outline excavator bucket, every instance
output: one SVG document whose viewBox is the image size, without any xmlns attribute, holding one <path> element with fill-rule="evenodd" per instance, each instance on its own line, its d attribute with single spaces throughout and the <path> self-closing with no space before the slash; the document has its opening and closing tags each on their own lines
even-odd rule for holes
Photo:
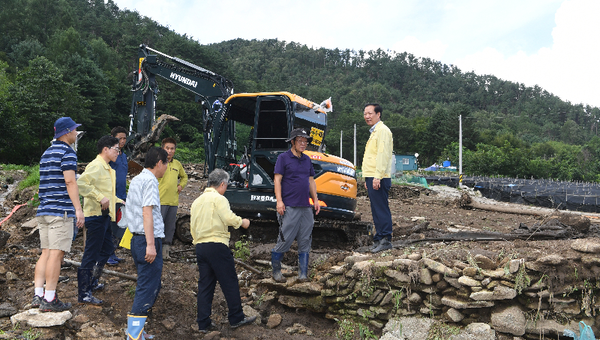
<svg viewBox="0 0 600 340">
<path fill-rule="evenodd" d="M 173 121 L 179 121 L 179 119 L 171 115 L 163 114 L 156 120 L 151 129 L 150 133 L 144 136 L 138 141 L 135 143 L 129 156 L 129 172 L 131 175 L 135 175 L 143 170 L 144 158 L 145 153 L 158 142 L 161 134 L 168 122 Z"/>
</svg>

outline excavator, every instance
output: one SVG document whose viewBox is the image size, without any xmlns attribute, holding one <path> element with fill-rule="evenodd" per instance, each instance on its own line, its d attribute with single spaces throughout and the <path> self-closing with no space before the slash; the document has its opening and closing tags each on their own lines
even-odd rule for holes
<svg viewBox="0 0 600 340">
<path fill-rule="evenodd" d="M 138 68 L 133 73 L 132 89 L 133 97 L 130 118 L 129 135 L 126 150 L 130 160 L 130 167 L 141 169 L 145 152 L 158 141 L 161 133 L 168 122 L 180 119 L 166 114 L 156 118 L 156 102 L 159 92 L 157 76 L 180 86 L 194 93 L 196 101 L 201 105 L 203 114 L 203 131 L 205 154 L 205 173 L 220 167 L 230 173 L 230 182 L 225 195 L 228 199 L 232 210 L 238 215 L 251 219 L 253 228 L 247 230 L 253 240 L 271 240 L 277 236 L 276 202 L 274 191 L 274 168 L 278 155 L 288 150 L 292 146 L 286 140 L 294 128 L 305 128 L 313 138 L 305 152 L 311 159 L 315 172 L 320 212 L 315 218 L 313 239 L 319 241 L 355 242 L 371 230 L 371 225 L 361 221 L 356 211 L 357 184 L 355 166 L 345 159 L 324 152 L 324 140 L 327 129 L 327 114 L 332 108 L 330 100 L 318 104 L 295 94 L 284 92 L 234 93 L 232 82 L 224 77 L 204 68 L 141 44 L 138 55 Z M 191 242 L 189 212 L 179 209 L 177 222 L 176 235 L 182 241 Z"/>
</svg>

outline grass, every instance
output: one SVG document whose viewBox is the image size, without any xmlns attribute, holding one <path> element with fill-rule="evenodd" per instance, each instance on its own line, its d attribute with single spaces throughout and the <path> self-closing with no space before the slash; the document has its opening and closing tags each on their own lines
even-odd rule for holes
<svg viewBox="0 0 600 340">
<path fill-rule="evenodd" d="M 26 178 L 19 183 L 18 189 L 23 189 L 32 186 L 39 186 L 39 164 L 34 166 L 30 166 L 9 164 L 0 164 L 0 170 L 7 171 L 12 171 L 21 170 L 26 172 L 27 174 Z"/>
</svg>

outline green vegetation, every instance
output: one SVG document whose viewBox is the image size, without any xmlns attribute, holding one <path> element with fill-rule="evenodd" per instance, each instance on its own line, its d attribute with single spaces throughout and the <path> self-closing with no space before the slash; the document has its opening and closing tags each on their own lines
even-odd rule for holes
<svg viewBox="0 0 600 340">
<path fill-rule="evenodd" d="M 431 327 L 427 336 L 426 340 L 442 340 L 449 339 L 452 335 L 456 335 L 460 333 L 460 328 L 456 326 L 452 326 L 442 322 L 435 322 Z"/>
<path fill-rule="evenodd" d="M 134 11 L 119 9 L 112 0 L 66 0 L 56 1 L 28 0 L 5 0 L 0 8 L 0 130 L 0 158 L 5 163 L 35 165 L 53 137 L 52 124 L 56 118 L 68 115 L 83 125 L 86 134 L 79 143 L 78 158 L 85 163 L 95 158 L 95 141 L 116 125 L 128 126 L 131 98 L 129 73 L 137 67 L 137 49 L 141 43 L 211 70 L 232 80 L 237 92 L 274 91 L 289 91 L 317 102 L 331 96 L 336 110 L 328 115 L 327 150 L 335 154 L 340 147 L 341 130 L 346 132 L 342 141 L 345 157 L 353 160 L 353 141 L 348 132 L 357 126 L 357 160 L 360 164 L 369 132 L 363 118 L 363 104 L 378 101 L 384 108 L 383 119 L 394 134 L 394 150 L 396 154 L 418 154 L 421 168 L 448 159 L 458 164 L 458 115 L 463 117 L 463 169 L 466 174 L 590 181 L 600 181 L 600 140 L 597 136 L 600 108 L 563 101 L 540 87 L 505 81 L 494 76 L 464 72 L 456 67 L 401 51 L 316 49 L 301 44 L 274 39 L 258 41 L 237 39 L 204 46 L 186 35 L 179 34 Z M 161 92 L 156 115 L 167 113 L 181 120 L 168 124 L 161 137 L 173 137 L 180 143 L 177 157 L 183 162 L 200 162 L 204 159 L 201 109 L 191 93 L 169 82 L 158 79 Z M 249 131 L 240 131 L 239 137 L 244 139 Z"/>
<path fill-rule="evenodd" d="M 339 327 L 336 333 L 336 337 L 341 340 L 352 340 L 356 339 L 361 340 L 373 339 L 377 340 L 378 338 L 369 327 L 360 322 L 356 322 L 350 319 L 335 319 Z"/>
<path fill-rule="evenodd" d="M 25 179 L 20 182 L 18 188 L 23 189 L 32 186 L 39 186 L 39 165 L 29 166 L 24 165 L 6 164 L 0 164 L 0 170 L 5 171 L 9 171 L 20 170 L 25 171 L 27 175 L 26 175 Z"/>
<path fill-rule="evenodd" d="M 234 245 L 234 257 L 243 261 L 245 261 L 250 257 L 250 253 L 249 244 L 245 237 L 246 236 L 242 236 L 240 240 L 236 241 Z"/>
</svg>

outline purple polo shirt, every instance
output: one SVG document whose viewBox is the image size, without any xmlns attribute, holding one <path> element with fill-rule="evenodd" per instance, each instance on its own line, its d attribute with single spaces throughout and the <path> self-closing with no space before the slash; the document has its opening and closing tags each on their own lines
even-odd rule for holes
<svg viewBox="0 0 600 340">
<path fill-rule="evenodd" d="M 282 175 L 281 186 L 281 193 L 283 202 L 286 206 L 295 207 L 310 207 L 309 198 L 310 198 L 309 183 L 309 177 L 314 177 L 315 174 L 310 157 L 302 153 L 300 158 L 296 157 L 290 149 L 278 156 L 275 166 L 274 173 Z"/>
</svg>

